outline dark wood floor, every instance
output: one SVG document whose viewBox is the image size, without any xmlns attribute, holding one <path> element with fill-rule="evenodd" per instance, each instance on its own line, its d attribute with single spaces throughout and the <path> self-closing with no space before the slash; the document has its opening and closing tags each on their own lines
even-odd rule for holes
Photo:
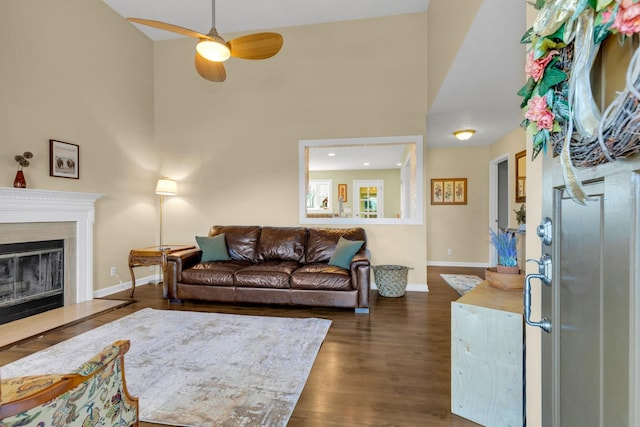
<svg viewBox="0 0 640 427">
<path fill-rule="evenodd" d="M 428 293 L 408 292 L 402 298 L 385 298 L 372 291 L 370 299 L 371 307 L 369 315 L 357 315 L 351 310 L 311 308 L 248 306 L 194 303 L 170 306 L 163 300 L 160 287 L 149 285 L 138 288 L 133 303 L 67 327 L 63 327 L 0 352 L 0 365 L 6 364 L 59 342 L 146 307 L 164 309 L 291 317 L 318 317 L 332 320 L 332 324 L 288 425 L 297 427 L 334 426 L 391 426 L 466 427 L 478 425 L 450 413 L 450 302 L 459 297 L 438 274 L 443 273 L 474 274 L 484 278 L 484 268 L 429 267 L 427 271 Z M 128 299 L 128 291 L 109 296 L 113 299 Z M 140 426 L 156 426 L 141 422 Z"/>
</svg>

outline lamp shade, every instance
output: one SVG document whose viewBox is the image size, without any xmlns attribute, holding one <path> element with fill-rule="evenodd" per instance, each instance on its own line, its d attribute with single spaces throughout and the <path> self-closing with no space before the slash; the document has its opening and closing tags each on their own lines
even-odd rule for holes
<svg viewBox="0 0 640 427">
<path fill-rule="evenodd" d="M 169 195 L 173 196 L 178 194 L 177 187 L 177 183 L 176 181 L 166 177 L 165 177 L 158 180 L 156 188 L 155 193 L 159 195 Z"/>
</svg>

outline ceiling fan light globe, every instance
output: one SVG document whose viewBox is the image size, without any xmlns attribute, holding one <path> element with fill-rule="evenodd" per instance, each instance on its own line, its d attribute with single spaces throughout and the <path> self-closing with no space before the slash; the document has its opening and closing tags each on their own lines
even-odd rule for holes
<svg viewBox="0 0 640 427">
<path fill-rule="evenodd" d="M 221 62 L 225 61 L 230 58 L 231 54 L 229 47 L 225 44 L 214 40 L 202 40 L 197 44 L 196 49 L 201 56 L 210 61 L 217 62 Z"/>
</svg>

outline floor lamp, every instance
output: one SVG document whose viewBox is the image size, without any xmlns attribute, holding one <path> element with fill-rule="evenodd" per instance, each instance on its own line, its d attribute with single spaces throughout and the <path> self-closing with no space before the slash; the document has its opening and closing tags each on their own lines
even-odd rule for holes
<svg viewBox="0 0 640 427">
<path fill-rule="evenodd" d="M 177 183 L 176 181 L 166 177 L 164 177 L 158 180 L 155 192 L 157 194 L 160 196 L 160 224 L 159 245 L 161 250 L 163 246 L 163 200 L 164 196 L 174 196 L 178 194 L 177 189 Z"/>
</svg>

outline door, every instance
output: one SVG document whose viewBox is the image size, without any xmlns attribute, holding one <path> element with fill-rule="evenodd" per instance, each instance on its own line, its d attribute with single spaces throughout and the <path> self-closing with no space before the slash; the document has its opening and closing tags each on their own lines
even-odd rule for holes
<svg viewBox="0 0 640 427">
<path fill-rule="evenodd" d="M 526 285 L 542 286 L 542 315 L 550 321 L 550 332 L 542 334 L 543 425 L 556 427 L 589 426 L 637 427 L 636 413 L 639 400 L 636 393 L 638 370 L 638 323 L 637 312 L 639 292 L 637 276 L 640 193 L 639 184 L 640 157 L 582 170 L 579 176 L 590 199 L 585 206 L 575 203 L 567 194 L 558 158 L 543 160 L 543 218 L 548 217 L 548 224 L 539 226 L 538 233 L 543 239 L 542 249 L 544 260 L 541 269 L 550 278 L 548 286 L 541 277 L 527 278 Z M 525 306 L 528 293 L 525 288 Z"/>
<path fill-rule="evenodd" d="M 509 214 L 509 182 L 508 175 L 509 155 L 505 155 L 491 160 L 489 168 L 489 188 L 490 208 L 488 228 L 493 230 L 504 229 L 508 228 Z M 488 240 L 487 243 L 490 248 L 489 252 L 490 256 L 489 263 L 491 265 L 497 264 L 497 253 Z"/>
<path fill-rule="evenodd" d="M 497 201 L 498 205 L 497 210 L 498 215 L 497 218 L 497 225 L 498 229 L 505 230 L 508 228 L 509 214 L 509 193 L 508 176 L 509 163 L 507 159 L 500 162 L 497 167 L 498 177 L 498 184 Z"/>
<path fill-rule="evenodd" d="M 358 218 L 383 218 L 384 214 L 383 209 L 384 202 L 383 187 L 383 180 L 355 180 L 353 183 L 354 199 L 356 202 L 354 205 L 354 216 Z"/>
</svg>

